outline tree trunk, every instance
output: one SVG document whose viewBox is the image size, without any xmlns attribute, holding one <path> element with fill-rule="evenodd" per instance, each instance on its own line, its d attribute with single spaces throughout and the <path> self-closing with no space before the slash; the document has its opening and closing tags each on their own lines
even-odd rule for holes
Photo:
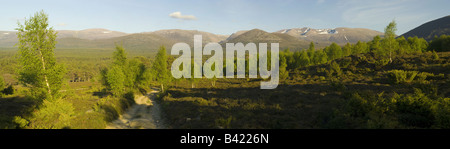
<svg viewBox="0 0 450 149">
<path fill-rule="evenodd" d="M 164 88 L 162 82 L 161 85 L 161 91 L 164 92 Z"/>
<path fill-rule="evenodd" d="M 50 98 L 52 98 L 51 90 L 50 87 L 47 77 L 46 73 L 45 75 L 46 71 L 46 70 L 44 58 L 40 49 L 38 49 L 40 55 L 42 66 L 45 73 L 44 74 L 44 77 L 47 88 Z"/>
<path fill-rule="evenodd" d="M 390 50 L 389 57 L 389 62 L 392 63 L 392 50 Z"/>
</svg>

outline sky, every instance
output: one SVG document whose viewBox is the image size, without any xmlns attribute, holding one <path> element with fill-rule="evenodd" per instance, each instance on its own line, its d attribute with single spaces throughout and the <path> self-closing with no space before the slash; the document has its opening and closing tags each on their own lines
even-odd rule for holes
<svg viewBox="0 0 450 149">
<path fill-rule="evenodd" d="M 1 0 L 0 5 L 0 31 L 13 31 L 17 26 L 17 21 L 22 22 L 38 11 L 43 10 L 49 15 L 49 23 L 57 30 L 80 30 L 94 28 L 102 28 L 129 33 L 149 32 L 164 29 L 174 29 L 197 30 L 209 32 L 217 34 L 228 35 L 241 30 L 248 30 L 256 28 L 270 32 L 274 32 L 283 29 L 309 27 L 318 29 L 343 27 L 360 28 L 367 28 L 383 32 L 384 28 L 394 19 L 397 23 L 397 35 L 402 34 L 426 22 L 450 15 L 450 0 L 373 0 L 369 1 L 363 0 L 162 0 L 158 1 L 150 0 L 41 0 Z"/>
</svg>

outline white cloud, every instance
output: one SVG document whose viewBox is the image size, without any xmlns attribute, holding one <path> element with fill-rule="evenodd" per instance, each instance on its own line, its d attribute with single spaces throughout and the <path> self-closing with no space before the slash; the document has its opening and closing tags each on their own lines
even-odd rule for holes
<svg viewBox="0 0 450 149">
<path fill-rule="evenodd" d="M 197 20 L 197 18 L 195 16 L 191 15 L 182 15 L 181 12 L 174 12 L 168 15 L 170 16 L 170 17 L 178 19 L 189 20 Z"/>
</svg>

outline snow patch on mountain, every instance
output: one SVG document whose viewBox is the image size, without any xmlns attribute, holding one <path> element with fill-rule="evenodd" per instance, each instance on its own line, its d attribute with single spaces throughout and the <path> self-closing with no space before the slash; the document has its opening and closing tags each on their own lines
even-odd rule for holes
<svg viewBox="0 0 450 149">
<path fill-rule="evenodd" d="M 286 29 L 281 32 L 283 34 L 288 32 L 292 29 Z"/>
<path fill-rule="evenodd" d="M 301 34 L 302 36 L 306 35 L 306 33 L 307 33 L 312 29 L 308 28 Z M 305 37 L 306 37 L 307 36 L 305 36 Z"/>
<path fill-rule="evenodd" d="M 316 31 L 320 32 L 317 34 L 336 34 L 339 32 L 337 30 L 333 29 L 319 29 Z"/>
</svg>

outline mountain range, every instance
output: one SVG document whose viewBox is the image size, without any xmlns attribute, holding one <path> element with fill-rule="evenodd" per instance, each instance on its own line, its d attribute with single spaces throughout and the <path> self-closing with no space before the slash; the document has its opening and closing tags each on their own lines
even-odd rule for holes
<svg viewBox="0 0 450 149">
<path fill-rule="evenodd" d="M 202 35 L 203 44 L 214 42 L 224 45 L 224 43 L 239 43 L 237 42 L 247 43 L 251 42 L 258 43 L 280 43 L 280 49 L 288 48 L 295 49 L 303 49 L 308 47 L 310 42 L 314 41 L 317 47 L 323 47 L 329 45 L 332 41 L 340 44 L 344 44 L 348 42 L 355 43 L 359 40 L 364 41 L 370 41 L 374 36 L 383 34 L 380 32 L 368 29 L 348 28 L 324 29 L 314 29 L 306 27 L 302 28 L 286 29 L 271 33 L 258 29 L 239 31 L 230 35 L 219 35 L 203 31 L 174 29 L 168 30 L 160 30 L 152 32 L 134 33 L 131 34 L 127 33 L 98 28 L 94 29 L 89 29 L 77 31 L 71 30 L 58 30 L 57 48 L 114 48 L 115 43 L 123 44 L 125 48 L 132 50 L 156 49 L 162 45 L 169 47 L 178 42 L 185 42 L 193 47 L 193 37 L 198 34 Z M 17 36 L 15 31 L 0 31 L 0 47 L 13 47 L 17 40 Z"/>
<path fill-rule="evenodd" d="M 224 46 L 227 43 L 236 43 L 241 42 L 245 44 L 250 42 L 259 43 L 279 43 L 281 49 L 289 48 L 292 50 L 299 50 L 308 48 L 310 42 L 314 42 L 317 48 L 321 48 L 327 46 L 333 42 L 342 45 L 349 43 L 355 43 L 358 41 L 371 41 L 373 37 L 378 35 L 383 36 L 383 32 L 362 28 L 348 28 L 344 27 L 325 29 L 316 29 L 308 27 L 299 28 L 283 29 L 275 32 L 267 32 L 263 30 L 257 29 L 238 31 L 230 35 L 220 35 L 202 31 L 174 29 L 153 31 L 154 32 L 131 33 L 127 33 L 98 28 L 75 31 L 73 30 L 58 30 L 57 48 L 84 48 L 99 49 L 106 48 L 110 49 L 114 48 L 115 44 L 123 44 L 124 47 L 130 50 L 147 50 L 156 51 L 158 47 L 163 45 L 169 48 L 174 44 L 180 42 L 185 42 L 193 47 L 193 37 L 198 34 L 202 35 L 203 44 L 214 42 L 219 43 Z M 450 15 L 442 18 L 428 22 L 402 35 L 406 37 L 415 36 L 421 37 L 430 40 L 435 36 L 439 36 L 443 34 L 450 35 Z M 12 48 L 17 41 L 17 36 L 15 31 L 0 31 L 0 48 Z"/>
</svg>

